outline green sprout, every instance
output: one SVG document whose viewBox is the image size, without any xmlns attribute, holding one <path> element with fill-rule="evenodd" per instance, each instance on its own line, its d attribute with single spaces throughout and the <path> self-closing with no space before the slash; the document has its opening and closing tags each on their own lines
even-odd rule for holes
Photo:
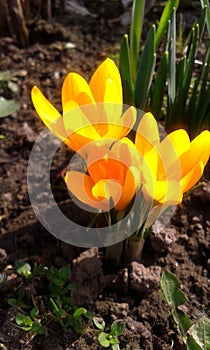
<svg viewBox="0 0 210 350">
<path fill-rule="evenodd" d="M 104 348 L 110 348 L 113 350 L 120 350 L 118 337 L 122 334 L 125 327 L 125 325 L 116 321 L 111 324 L 109 331 L 105 330 L 106 326 L 104 320 L 101 318 L 97 317 L 93 317 L 93 322 L 96 328 L 99 330 L 97 336 L 98 341 L 100 345 Z"/>
</svg>

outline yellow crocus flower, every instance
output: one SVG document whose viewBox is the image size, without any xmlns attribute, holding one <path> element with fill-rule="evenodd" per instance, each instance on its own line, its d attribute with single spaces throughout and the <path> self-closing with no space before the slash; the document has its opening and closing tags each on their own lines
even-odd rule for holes
<svg viewBox="0 0 210 350">
<path fill-rule="evenodd" d="M 168 134 L 161 142 L 160 139 L 157 122 L 151 113 L 147 113 L 142 118 L 138 126 L 135 142 L 136 147 L 144 159 L 146 166 L 143 172 L 143 176 L 145 184 L 144 188 L 146 193 L 153 197 L 155 201 L 161 204 L 179 204 L 182 200 L 183 194 L 191 188 L 198 182 L 202 175 L 206 164 L 210 155 L 210 132 L 206 130 L 202 132 L 194 139 L 191 142 L 188 135 L 184 129 L 179 129 Z M 147 181 L 148 172 L 152 175 L 153 181 Z"/>
<path fill-rule="evenodd" d="M 37 113 L 48 128 L 57 136 L 71 148 L 76 151 L 89 142 L 109 138 L 120 139 L 126 135 L 134 125 L 136 118 L 136 110 L 132 107 L 128 108 L 123 115 L 123 108 L 122 87 L 120 75 L 118 69 L 113 61 L 107 58 L 95 71 L 89 83 L 80 75 L 74 72 L 69 73 L 65 79 L 62 88 L 62 107 L 63 111 L 62 116 L 58 111 L 44 96 L 37 86 L 34 86 L 31 94 L 33 103 Z"/>
</svg>

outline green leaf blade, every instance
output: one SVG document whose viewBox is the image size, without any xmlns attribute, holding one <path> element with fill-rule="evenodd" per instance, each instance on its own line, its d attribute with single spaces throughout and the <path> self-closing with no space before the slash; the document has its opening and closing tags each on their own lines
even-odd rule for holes
<svg viewBox="0 0 210 350">
<path fill-rule="evenodd" d="M 179 4 L 179 0 L 168 0 L 167 4 L 165 5 L 164 10 L 161 17 L 157 31 L 155 37 L 155 47 L 157 48 L 166 29 L 168 25 L 168 22 L 171 18 L 173 11 L 177 9 Z"/>
<path fill-rule="evenodd" d="M 136 107 L 141 109 L 144 110 L 149 92 L 149 90 L 152 80 L 154 69 L 156 57 L 155 50 L 155 26 L 153 25 L 148 33 L 145 43 L 144 49 L 141 55 L 139 63 L 137 76 L 134 89 L 135 93 L 135 103 Z"/>
<path fill-rule="evenodd" d="M 120 52 L 119 59 L 119 69 L 122 81 L 123 91 L 123 100 L 125 104 L 132 105 L 134 102 L 134 91 L 132 79 L 131 64 L 129 48 L 128 37 L 127 35 L 124 35 L 121 42 Z"/>
</svg>

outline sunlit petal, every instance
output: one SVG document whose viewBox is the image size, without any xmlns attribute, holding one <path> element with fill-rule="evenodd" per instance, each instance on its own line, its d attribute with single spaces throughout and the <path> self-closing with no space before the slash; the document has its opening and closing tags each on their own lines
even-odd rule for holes
<svg viewBox="0 0 210 350">
<path fill-rule="evenodd" d="M 47 126 L 53 121 L 57 119 L 60 115 L 60 114 L 54 106 L 49 102 L 38 88 L 37 86 L 34 86 L 32 89 L 31 93 L 32 101 L 37 113 L 40 117 L 46 126 Z"/>
<path fill-rule="evenodd" d="M 135 194 L 136 193 L 137 185 L 136 179 L 133 173 L 132 169 L 128 169 L 123 186 L 122 187 L 122 192 L 121 197 L 119 201 L 116 206 L 115 205 L 116 210 L 121 210 L 128 206 Z"/>
<path fill-rule="evenodd" d="M 204 168 L 204 164 L 201 162 L 199 162 L 195 167 L 184 176 L 181 180 L 181 188 L 183 193 L 184 193 L 193 187 L 200 179 L 203 173 Z"/>
<path fill-rule="evenodd" d="M 115 103 L 119 103 L 121 104 L 123 102 L 122 97 L 122 87 L 121 80 L 118 68 L 117 67 L 113 61 L 108 58 L 96 69 L 90 81 L 89 85 L 94 97 L 96 102 L 108 102 L 112 102 L 113 101 L 113 97 L 109 94 L 108 90 L 113 83 L 116 89 L 115 93 L 115 97 L 118 99 L 114 101 Z M 108 97 L 109 99 L 110 97 L 111 101 L 109 101 Z M 105 95 L 106 97 L 106 101 L 105 100 Z M 108 83 L 106 82 L 109 81 Z"/>
<path fill-rule="evenodd" d="M 71 171 L 66 173 L 65 180 L 66 184 L 68 188 L 77 199 L 83 203 L 97 209 L 102 209 L 105 207 L 107 207 L 107 203 L 100 203 L 100 201 L 97 201 L 95 197 L 93 196 L 92 192 L 92 188 L 94 185 L 93 181 L 90 176 L 87 175 L 76 171 Z"/>
<path fill-rule="evenodd" d="M 157 123 L 155 119 L 151 113 L 146 113 L 142 118 L 138 126 L 136 135 L 135 142 L 136 147 L 142 156 L 144 156 L 146 152 L 150 151 L 150 150 L 153 146 L 157 146 L 159 143 L 159 135 Z"/>
<path fill-rule="evenodd" d="M 63 109 L 67 110 L 66 109 L 66 104 L 68 104 L 70 100 L 75 101 L 79 106 L 89 104 L 91 104 L 95 102 L 91 91 L 89 86 L 87 82 L 83 77 L 76 73 L 69 73 L 66 77 L 63 84 L 62 89 L 62 103 Z"/>
</svg>

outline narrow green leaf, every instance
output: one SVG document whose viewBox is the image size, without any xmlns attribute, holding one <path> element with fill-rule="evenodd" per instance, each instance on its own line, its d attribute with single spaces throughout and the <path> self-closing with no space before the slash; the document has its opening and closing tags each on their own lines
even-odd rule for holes
<svg viewBox="0 0 210 350">
<path fill-rule="evenodd" d="M 176 307 L 183 304 L 187 302 L 187 299 L 183 293 L 179 288 L 180 284 L 180 282 L 175 275 L 170 272 L 166 270 L 166 271 L 163 272 L 160 283 L 161 283 L 161 287 L 163 292 L 163 294 L 167 302 L 170 306 Z"/>
<path fill-rule="evenodd" d="M 16 111 L 20 108 L 20 103 L 18 101 L 14 100 L 8 100 L 3 97 L 0 97 L 0 118 L 6 117 L 10 115 Z"/>
<path fill-rule="evenodd" d="M 188 337 L 186 342 L 186 346 L 187 350 L 203 350 L 195 341 L 192 337 Z"/>
<path fill-rule="evenodd" d="M 205 121 L 209 121 L 210 123 L 210 111 L 209 107 L 210 103 L 210 83 L 208 82 L 206 87 L 206 91 L 203 94 L 203 102 L 200 106 L 200 108 L 198 108 L 197 113 L 198 117 L 198 121 L 197 126 L 200 131 L 204 125 Z"/>
<path fill-rule="evenodd" d="M 155 37 L 155 47 L 157 48 L 160 42 L 162 37 L 165 32 L 167 27 L 168 27 L 168 22 L 171 18 L 175 8 L 175 10 L 177 9 L 179 4 L 179 0 L 168 0 L 164 8 L 164 11 L 163 11 Z"/>
<path fill-rule="evenodd" d="M 141 1 L 137 0 L 133 0 L 130 31 L 130 48 L 131 66 L 133 78 L 133 81 L 135 81 L 136 77 L 138 59 L 138 55 L 139 51 L 141 36 L 142 29 L 144 16 L 144 10 L 145 0 L 141 0 Z"/>
<path fill-rule="evenodd" d="M 169 107 L 170 109 L 173 104 L 175 100 L 176 92 L 176 14 L 175 9 L 173 9 L 172 16 L 172 18 L 169 25 L 169 62 L 168 69 L 169 67 L 168 78 L 168 89 Z"/>
<path fill-rule="evenodd" d="M 181 330 L 182 331 L 182 335 L 185 336 L 185 341 L 186 343 L 186 338 L 187 332 L 189 329 L 191 325 L 191 322 L 189 318 L 182 310 L 176 309 L 173 313 L 174 319 L 178 326 Z"/>
<path fill-rule="evenodd" d="M 151 100 L 150 105 L 152 112 L 157 120 L 159 120 L 160 116 L 161 109 L 163 105 L 163 101 L 165 93 L 166 80 L 168 71 L 168 53 L 166 50 L 162 56 L 160 64 L 157 71 L 155 80 L 154 82 L 152 91 L 151 96 Z"/>
<path fill-rule="evenodd" d="M 135 85 L 134 93 L 135 95 L 135 103 L 136 107 L 141 109 L 144 110 L 146 103 L 147 98 L 153 75 L 156 57 L 155 50 L 155 26 L 153 25 L 149 31 L 146 39 L 144 48 L 142 54 L 141 52 L 140 61 L 138 67 L 138 71 L 136 80 Z"/>
<path fill-rule="evenodd" d="M 209 38 L 210 36 L 210 10 L 209 1 L 207 0 L 200 0 L 202 8 L 204 8 L 206 5 L 207 11 L 206 18 L 206 22 Z"/>
<path fill-rule="evenodd" d="M 201 41 L 201 38 L 202 40 L 204 30 L 207 17 L 208 13 L 208 9 L 206 4 L 203 8 L 201 16 L 198 24 L 199 26 L 199 45 Z"/>
<path fill-rule="evenodd" d="M 186 64 L 186 57 L 185 55 L 181 57 L 176 67 L 176 93 L 179 93 L 182 88 L 183 82 L 183 78 L 185 70 Z"/>
<path fill-rule="evenodd" d="M 197 50 L 199 35 L 199 26 L 197 25 L 196 24 L 194 28 L 192 28 L 192 42 L 190 46 L 190 48 L 189 55 L 187 59 L 185 73 L 183 79 L 183 101 L 184 105 L 185 105 L 187 98 L 191 81 L 194 64 L 195 57 Z"/>
<path fill-rule="evenodd" d="M 131 65 L 129 47 L 128 39 L 128 35 L 127 34 L 123 36 L 121 43 L 119 59 L 119 70 L 121 75 L 123 90 L 123 101 L 125 104 L 132 105 L 134 101 L 134 91 L 132 80 Z"/>
<path fill-rule="evenodd" d="M 204 316 L 197 322 L 192 326 L 189 332 L 193 338 L 196 342 L 196 343 L 200 345 L 201 349 L 206 350 L 210 350 L 210 319 L 205 316 Z"/>
<path fill-rule="evenodd" d="M 210 42 L 209 44 L 206 51 L 206 53 L 204 59 L 203 58 L 202 69 L 199 78 L 200 87 L 200 91 L 197 94 L 196 103 L 197 123 L 199 127 L 200 128 L 204 122 L 204 120 L 206 117 L 206 112 L 210 114 L 207 110 L 209 102 L 210 104 L 209 84 L 209 75 L 210 55 Z M 210 119 L 210 115 L 209 114 L 209 119 Z"/>
<path fill-rule="evenodd" d="M 191 136 L 196 136 L 195 133 L 198 132 L 197 127 L 197 119 L 198 117 L 196 109 L 196 105 L 198 93 L 199 78 L 196 78 L 194 82 L 194 83 L 191 94 L 186 111 L 185 115 L 188 122 L 188 128 Z"/>
</svg>

